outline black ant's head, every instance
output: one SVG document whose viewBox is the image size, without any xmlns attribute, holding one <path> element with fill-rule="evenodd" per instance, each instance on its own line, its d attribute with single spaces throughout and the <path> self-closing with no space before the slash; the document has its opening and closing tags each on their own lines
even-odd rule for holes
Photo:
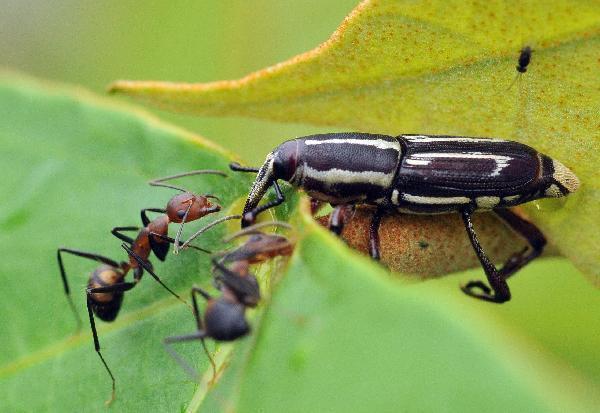
<svg viewBox="0 0 600 413">
<path fill-rule="evenodd" d="M 293 245 L 288 238 L 280 235 L 272 234 L 257 233 L 250 236 L 246 242 L 241 248 L 245 252 L 250 263 L 259 263 L 264 262 L 271 258 L 278 256 L 289 256 L 293 251 Z"/>
<path fill-rule="evenodd" d="M 193 221 L 203 217 L 211 213 L 217 212 L 221 209 L 220 205 L 211 202 L 210 199 L 215 197 L 208 195 L 196 195 L 189 192 L 185 192 L 175 196 L 167 203 L 167 214 L 171 222 L 177 223 L 181 223 L 186 215 L 186 210 L 187 212 L 186 222 Z"/>
<path fill-rule="evenodd" d="M 209 301 L 204 318 L 207 335 L 212 338 L 219 341 L 232 341 L 244 336 L 249 333 L 250 327 L 245 317 L 245 307 L 240 303 L 225 297 L 221 297 Z"/>
</svg>

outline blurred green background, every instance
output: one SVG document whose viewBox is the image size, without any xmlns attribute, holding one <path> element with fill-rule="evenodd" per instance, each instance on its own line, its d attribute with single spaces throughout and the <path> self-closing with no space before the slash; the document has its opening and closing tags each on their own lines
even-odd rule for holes
<svg viewBox="0 0 600 413">
<path fill-rule="evenodd" d="M 241 77 L 248 73 L 311 49 L 326 40 L 358 2 L 354 0 L 321 1 L 317 0 L 266 0 L 244 1 L 240 0 L 154 1 L 111 0 L 98 2 L 69 0 L 45 1 L 1 0 L 0 5 L 0 65 L 43 78 L 81 85 L 102 94 L 108 84 L 116 79 L 157 80 L 200 82 Z M 202 118 L 159 112 L 160 117 L 196 132 L 242 155 L 250 162 L 259 162 L 272 147 L 286 138 L 325 130 L 303 125 L 276 124 L 258 120 L 223 118 Z"/>
</svg>

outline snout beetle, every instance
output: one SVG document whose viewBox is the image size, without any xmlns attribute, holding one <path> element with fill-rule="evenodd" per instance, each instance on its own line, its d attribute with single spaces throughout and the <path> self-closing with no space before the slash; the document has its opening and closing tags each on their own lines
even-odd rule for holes
<svg viewBox="0 0 600 413">
<path fill-rule="evenodd" d="M 481 281 L 472 281 L 462 287 L 464 292 L 479 299 L 499 303 L 508 301 L 511 296 L 506 279 L 541 253 L 547 241 L 539 229 L 507 208 L 541 198 L 558 198 L 575 191 L 579 185 L 579 179 L 564 165 L 526 145 L 506 140 L 473 137 L 451 136 L 404 135 L 395 137 L 384 135 L 360 133 L 332 133 L 302 137 L 284 142 L 268 154 L 264 163 L 260 168 L 243 167 L 235 163 L 230 165 L 232 170 L 258 173 L 245 203 L 242 222 L 243 227 L 252 224 L 260 212 L 283 203 L 285 199 L 277 181 L 284 180 L 296 187 L 303 188 L 309 196 L 339 208 L 355 204 L 369 204 L 376 208 L 370 227 L 370 254 L 375 259 L 379 259 L 378 230 L 382 216 L 386 211 L 395 210 L 403 213 L 432 214 L 459 212 L 462 217 L 468 236 L 486 274 L 491 289 Z M 476 211 L 493 211 L 512 228 L 529 242 L 531 248 L 514 254 L 501 269 L 497 270 L 480 245 L 470 217 Z M 271 186 L 275 189 L 276 199 L 259 206 L 261 200 Z"/>
</svg>

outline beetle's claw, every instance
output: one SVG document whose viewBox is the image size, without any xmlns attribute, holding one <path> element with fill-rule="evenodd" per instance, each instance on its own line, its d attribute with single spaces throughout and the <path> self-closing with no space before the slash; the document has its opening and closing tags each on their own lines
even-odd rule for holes
<svg viewBox="0 0 600 413">
<path fill-rule="evenodd" d="M 491 294 L 491 289 L 483 282 L 478 280 L 476 281 L 471 281 L 461 287 L 461 290 L 466 294 L 472 297 L 489 301 L 496 301 L 494 297 Z M 478 289 L 482 291 L 481 293 L 473 290 Z"/>
</svg>

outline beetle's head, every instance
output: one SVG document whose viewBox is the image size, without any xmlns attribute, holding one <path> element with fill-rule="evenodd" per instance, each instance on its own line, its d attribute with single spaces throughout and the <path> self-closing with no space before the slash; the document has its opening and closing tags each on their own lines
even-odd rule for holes
<svg viewBox="0 0 600 413">
<path fill-rule="evenodd" d="M 282 179 L 289 182 L 293 177 L 295 175 L 298 161 L 298 142 L 295 140 L 291 140 L 285 142 L 279 146 L 272 152 L 273 158 L 273 174 L 275 179 Z"/>
<path fill-rule="evenodd" d="M 293 140 L 285 142 L 268 154 L 263 164 L 260 168 L 248 196 L 244 209 L 244 216 L 242 219 L 242 226 L 245 227 L 252 224 L 255 217 L 247 217 L 247 213 L 253 210 L 259 203 L 275 180 L 282 179 L 288 181 L 293 177 L 296 171 L 298 146 L 297 141 Z"/>
<path fill-rule="evenodd" d="M 547 158 L 544 166 L 543 178 L 546 183 L 546 185 L 544 193 L 545 197 L 556 198 L 562 197 L 574 192 L 578 189 L 580 182 L 576 175 L 569 169 L 561 163 L 556 160 Z"/>
</svg>

